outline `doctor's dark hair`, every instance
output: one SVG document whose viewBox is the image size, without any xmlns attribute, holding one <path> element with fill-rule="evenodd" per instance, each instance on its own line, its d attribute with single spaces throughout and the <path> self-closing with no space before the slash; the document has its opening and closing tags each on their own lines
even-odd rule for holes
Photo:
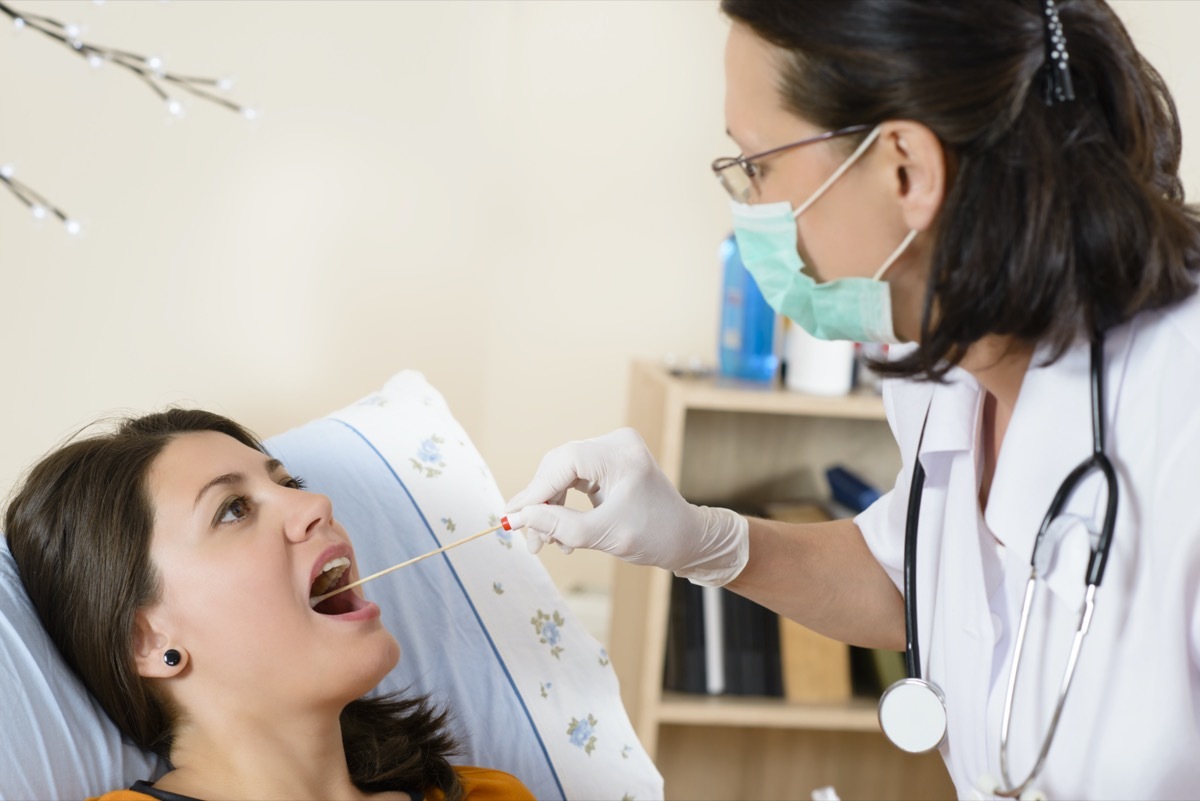
<svg viewBox="0 0 1200 801">
<path fill-rule="evenodd" d="M 1179 175 L 1181 132 L 1175 105 L 1161 77 L 1136 49 L 1123 24 L 1102 0 L 1061 0 L 1057 5 L 1066 40 L 1075 100 L 1048 105 L 1043 100 L 1043 68 L 1046 63 L 1045 0 L 802 0 L 721 0 L 723 13 L 780 49 L 779 90 L 784 108 L 826 130 L 898 119 L 918 121 L 937 135 L 948 157 L 946 198 L 932 233 L 935 237 L 918 347 L 908 357 L 877 367 L 888 375 L 942 377 L 979 338 L 992 333 L 1050 345 L 1053 360 L 1079 338 L 1125 322 L 1141 311 L 1167 306 L 1192 295 L 1200 262 L 1200 211 L 1184 203 Z"/>
<path fill-rule="evenodd" d="M 265 453 L 262 443 L 249 431 L 225 417 L 201 410 L 173 409 L 120 422 L 112 431 L 73 441 L 48 455 L 33 468 L 5 511 L 4 532 L 23 584 L 42 623 L 64 659 L 127 739 L 169 761 L 174 732 L 187 713 L 175 707 L 155 683 L 140 676 L 135 668 L 135 613 L 160 599 L 163 585 L 150 556 L 155 511 L 146 480 L 155 460 L 173 438 L 192 432 L 218 432 Z M 463 798 L 463 788 L 447 759 L 457 746 L 446 729 L 447 713 L 434 708 L 426 697 L 388 696 L 352 701 L 341 713 L 342 740 L 352 781 L 365 792 L 441 789 L 449 801 Z"/>
</svg>

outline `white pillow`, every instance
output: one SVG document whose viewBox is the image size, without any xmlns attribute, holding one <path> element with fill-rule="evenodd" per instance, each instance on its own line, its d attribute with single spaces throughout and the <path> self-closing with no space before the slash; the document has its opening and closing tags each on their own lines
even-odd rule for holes
<svg viewBox="0 0 1200 801">
<path fill-rule="evenodd" d="M 662 779 L 638 741 L 620 701 L 617 682 L 603 648 L 573 618 L 540 562 L 511 533 L 500 531 L 372 582 L 363 589 L 381 607 L 384 622 L 402 644 L 401 660 L 379 689 L 428 693 L 451 708 L 464 753 L 458 762 L 502 769 L 519 777 L 539 799 L 661 799 Z M 268 449 L 314 490 L 331 496 L 335 512 L 352 536 L 361 573 L 366 575 L 496 524 L 503 501 L 488 468 L 439 395 L 419 373 L 402 372 L 376 393 L 345 409 L 268 440 Z M 0 670 L 19 691 L 0 698 L 0 798 L 80 798 L 151 776 L 154 759 L 122 743 L 114 728 L 65 667 L 40 628 L 17 580 L 5 547 L 0 557 Z"/>
</svg>

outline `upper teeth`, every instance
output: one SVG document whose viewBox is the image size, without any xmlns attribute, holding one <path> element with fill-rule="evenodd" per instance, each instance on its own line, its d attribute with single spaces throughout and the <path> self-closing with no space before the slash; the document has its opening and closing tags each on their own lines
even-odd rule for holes
<svg viewBox="0 0 1200 801">
<path fill-rule="evenodd" d="M 310 598 L 326 593 L 350 566 L 350 560 L 345 557 L 337 557 L 328 561 L 322 566 L 321 571 L 310 590 Z"/>
<path fill-rule="evenodd" d="M 333 569 L 337 567 L 348 567 L 350 563 L 347 557 L 337 557 L 326 562 L 322 567 L 321 572 L 325 572 Z"/>
</svg>

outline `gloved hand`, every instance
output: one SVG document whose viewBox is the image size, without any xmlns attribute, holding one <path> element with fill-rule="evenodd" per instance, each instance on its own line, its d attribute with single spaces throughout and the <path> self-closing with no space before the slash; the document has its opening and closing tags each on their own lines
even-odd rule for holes
<svg viewBox="0 0 1200 801">
<path fill-rule="evenodd" d="M 550 451 L 543 459 L 530 485 L 507 502 L 508 520 L 513 528 L 525 527 L 529 550 L 537 552 L 545 542 L 558 542 L 566 549 L 587 548 L 604 551 L 634 564 L 659 566 L 704 586 L 722 586 L 738 576 L 748 560 L 748 521 L 731 510 L 698 506 L 686 502 L 656 464 L 640 435 L 629 427 L 589 440 L 572 442 Z M 562 507 L 568 488 L 587 493 L 594 509 L 582 512 Z"/>
</svg>

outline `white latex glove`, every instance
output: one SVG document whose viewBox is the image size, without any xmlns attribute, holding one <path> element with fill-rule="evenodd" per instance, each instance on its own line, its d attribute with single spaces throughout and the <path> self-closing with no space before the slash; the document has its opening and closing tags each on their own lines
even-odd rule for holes
<svg viewBox="0 0 1200 801">
<path fill-rule="evenodd" d="M 586 548 L 604 551 L 634 564 L 659 566 L 703 586 L 722 586 L 737 577 L 748 560 L 748 523 L 744 517 L 726 509 L 697 506 L 686 502 L 656 464 L 640 435 L 629 427 L 589 440 L 571 442 L 546 453 L 530 485 L 507 503 L 507 517 L 512 528 L 525 528 L 530 551 L 537 552 L 545 542 L 557 542 L 567 549 Z M 562 507 L 568 488 L 587 493 L 594 509 L 582 512 Z"/>
</svg>

